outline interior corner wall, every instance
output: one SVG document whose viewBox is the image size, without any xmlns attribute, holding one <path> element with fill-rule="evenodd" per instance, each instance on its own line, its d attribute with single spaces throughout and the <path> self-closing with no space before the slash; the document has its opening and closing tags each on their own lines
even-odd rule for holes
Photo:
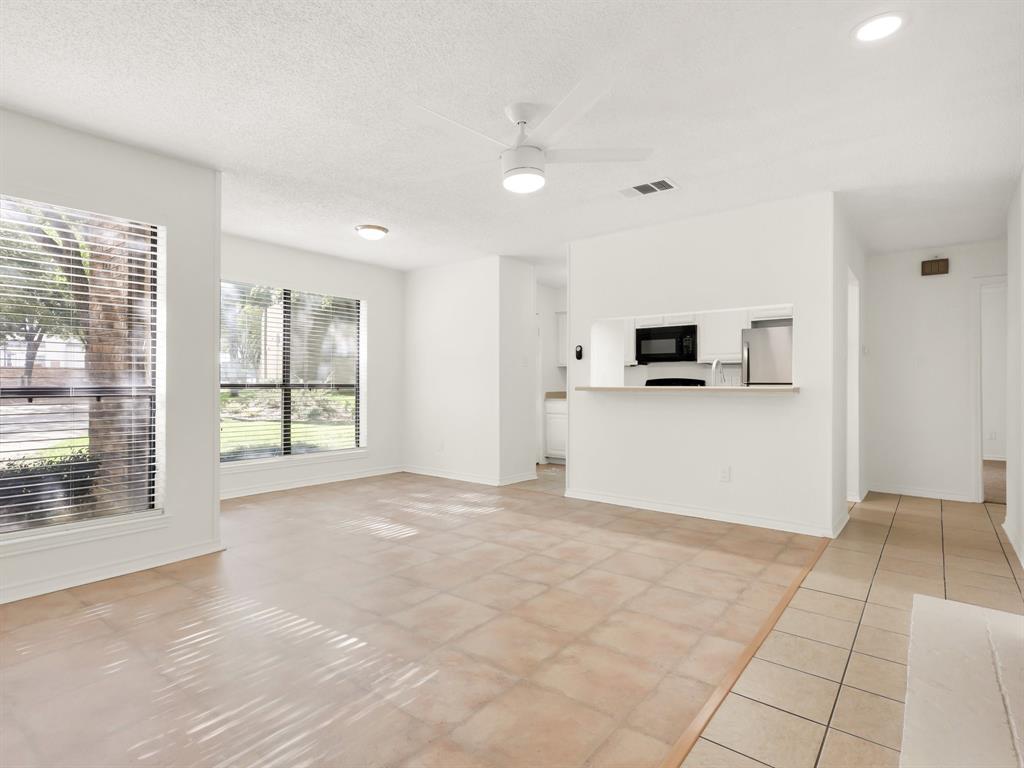
<svg viewBox="0 0 1024 768">
<path fill-rule="evenodd" d="M 221 464 L 221 498 L 226 498 L 400 471 L 403 465 L 402 453 L 404 398 L 405 272 L 232 235 L 222 236 L 221 269 L 222 278 L 358 299 L 362 303 L 360 428 L 362 447 L 348 451 Z"/>
<path fill-rule="evenodd" d="M 833 469 L 834 341 L 834 195 L 823 193 L 582 240 L 571 244 L 569 268 L 569 347 L 584 346 L 583 360 L 569 359 L 569 496 L 825 536 L 833 535 L 837 493 Z M 578 392 L 575 387 L 590 384 L 590 337 L 595 322 L 607 318 L 768 305 L 794 304 L 794 380 L 801 392 L 790 395 Z M 731 466 L 731 482 L 722 483 L 719 473 Z"/>
<path fill-rule="evenodd" d="M 1024 560 L 1024 316 L 1021 311 L 1024 298 L 1024 270 L 1022 266 L 1024 243 L 1024 176 L 1022 174 L 1008 213 L 1007 232 L 1007 436 L 1006 444 L 1007 458 L 1006 484 L 1007 506 L 1004 528 L 1019 560 Z"/>
<path fill-rule="evenodd" d="M 982 459 L 1006 462 L 1007 396 L 1007 313 L 1006 308 L 1007 286 L 1005 282 L 982 285 L 980 298 L 981 328 L 981 350 Z"/>
<path fill-rule="evenodd" d="M 868 349 L 866 383 L 869 486 L 871 490 L 972 502 L 981 501 L 980 340 L 980 287 L 985 279 L 1007 274 L 1006 243 L 999 241 L 894 253 L 872 254 L 867 259 L 866 344 Z M 937 254 L 950 258 L 949 275 L 921 276 L 920 262 Z"/>
<path fill-rule="evenodd" d="M 73 130 L 7 110 L 0 110 L 0 192 L 11 195 L 166 226 L 166 323 L 161 360 L 165 378 L 166 426 L 163 459 L 164 505 L 162 514 L 125 516 L 4 536 L 0 544 L 0 603 L 136 571 L 220 549 L 217 458 L 217 338 L 219 322 L 220 178 L 216 171 Z"/>
<path fill-rule="evenodd" d="M 863 409 L 860 402 L 862 386 L 849 387 L 849 368 L 850 272 L 857 279 L 860 289 L 857 293 L 860 303 L 853 313 L 858 323 L 863 316 L 863 306 L 865 271 L 865 253 L 850 225 L 840 198 L 834 207 L 833 310 L 833 410 L 832 414 L 833 456 L 833 530 L 837 535 L 848 519 L 848 491 L 851 486 L 861 493 L 863 488 Z M 849 449 L 849 433 L 851 429 L 857 430 L 856 446 L 859 453 L 854 464 L 860 476 L 852 484 L 847 476 L 850 464 L 847 453 Z M 853 419 L 848 418 L 851 408 L 855 414 Z M 851 397 L 859 398 L 857 403 L 851 403 Z M 863 370 L 863 366 L 858 366 L 858 374 Z M 853 354 L 860 355 L 859 347 Z"/>
<path fill-rule="evenodd" d="M 535 417 L 538 373 L 538 349 L 540 344 L 535 312 L 536 285 L 533 266 L 514 258 L 502 256 L 499 260 L 499 390 L 500 436 L 498 484 L 502 485 L 536 478 L 537 421 Z"/>
<path fill-rule="evenodd" d="M 416 270 L 406 273 L 405 348 L 404 395 L 405 404 L 404 465 L 411 472 L 494 485 L 500 480 L 499 348 L 500 344 L 499 309 L 500 258 L 495 256 Z"/>
</svg>

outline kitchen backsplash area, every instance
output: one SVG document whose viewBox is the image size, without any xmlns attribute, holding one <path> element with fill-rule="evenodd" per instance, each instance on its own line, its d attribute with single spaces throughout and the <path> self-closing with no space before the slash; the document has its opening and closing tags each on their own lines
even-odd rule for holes
<svg viewBox="0 0 1024 768">
<path fill-rule="evenodd" d="M 653 363 L 646 365 L 631 366 L 624 369 L 624 386 L 644 386 L 648 379 L 665 378 L 691 378 L 704 380 L 708 386 L 740 386 L 741 366 L 737 364 L 720 365 L 717 372 L 718 380 L 714 384 L 711 380 L 712 365 L 690 362 L 674 362 L 672 363 Z"/>
</svg>

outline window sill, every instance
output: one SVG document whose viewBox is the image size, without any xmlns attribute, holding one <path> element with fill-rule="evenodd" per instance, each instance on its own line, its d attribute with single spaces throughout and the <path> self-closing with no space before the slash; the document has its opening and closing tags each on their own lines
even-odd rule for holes
<svg viewBox="0 0 1024 768">
<path fill-rule="evenodd" d="M 311 465 L 361 459 L 370 455 L 366 447 L 334 451 L 246 460 L 220 463 L 221 474 L 237 474 L 262 468 Z"/>
<path fill-rule="evenodd" d="M 170 522 L 169 516 L 161 509 L 122 515 L 106 519 L 89 520 L 4 534 L 0 539 L 0 553 L 5 557 L 66 546 L 77 545 L 87 542 L 134 534 L 168 526 Z"/>
</svg>

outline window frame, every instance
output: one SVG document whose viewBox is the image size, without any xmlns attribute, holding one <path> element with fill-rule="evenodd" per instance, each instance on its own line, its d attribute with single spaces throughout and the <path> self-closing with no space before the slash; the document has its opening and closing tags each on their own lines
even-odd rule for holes
<svg viewBox="0 0 1024 768">
<path fill-rule="evenodd" d="M 346 452 L 363 449 L 362 426 L 362 344 L 363 300 L 330 295 L 334 298 L 357 303 L 355 340 L 356 352 L 354 360 L 354 384 L 291 383 L 292 293 L 307 293 L 313 295 L 328 295 L 288 288 L 279 288 L 282 292 L 282 341 L 281 382 L 249 382 L 227 383 L 220 377 L 218 392 L 248 390 L 272 390 L 281 392 L 281 455 L 255 456 L 227 460 L 219 450 L 219 466 L 223 468 L 236 466 L 251 462 L 261 462 Z M 292 442 L 292 392 L 299 390 L 323 390 L 352 392 L 354 397 L 353 410 L 354 441 L 352 446 L 347 448 L 304 451 L 294 454 Z M 238 285 L 255 285 L 272 288 L 276 286 L 222 278 L 220 282 Z M 220 300 L 223 307 L 223 289 L 220 290 Z M 219 340 L 223 343 L 223 328 Z"/>
<path fill-rule="evenodd" d="M 147 286 L 145 291 L 149 321 L 148 380 L 146 384 L 45 386 L 41 385 L 16 386 L 0 385 L 0 401 L 25 402 L 30 405 L 37 399 L 57 404 L 87 398 L 102 402 L 103 398 L 144 401 L 148 412 L 145 457 L 143 462 L 146 473 L 146 503 L 135 508 L 120 508 L 111 514 L 79 517 L 73 514 L 69 519 L 55 521 L 47 515 L 5 531 L 0 520 L 0 539 L 4 544 L 24 538 L 73 532 L 82 528 L 133 523 L 141 518 L 144 524 L 153 519 L 153 513 L 163 514 L 163 497 L 161 491 L 161 476 L 164 425 L 161 420 L 164 414 L 160 407 L 162 377 L 164 373 L 164 350 L 162 317 L 165 285 L 161 278 L 166 227 L 125 217 L 116 216 L 4 193 L 4 197 L 18 202 L 100 219 L 114 219 L 146 233 L 149 257 L 145 264 L 133 264 L 125 281 L 138 291 L 135 284 L 142 280 Z"/>
</svg>

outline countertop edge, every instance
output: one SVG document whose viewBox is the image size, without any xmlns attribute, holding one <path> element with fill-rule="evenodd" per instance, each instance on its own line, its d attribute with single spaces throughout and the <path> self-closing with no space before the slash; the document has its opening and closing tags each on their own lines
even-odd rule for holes
<svg viewBox="0 0 1024 768">
<path fill-rule="evenodd" d="M 601 386 L 577 386 L 573 389 L 578 392 L 614 392 L 637 393 L 680 392 L 705 394 L 710 393 L 735 394 L 739 393 L 754 394 L 794 394 L 800 392 L 800 387 L 796 385 L 753 385 L 750 386 L 684 387 L 673 387 L 619 386 L 615 387 Z"/>
</svg>

